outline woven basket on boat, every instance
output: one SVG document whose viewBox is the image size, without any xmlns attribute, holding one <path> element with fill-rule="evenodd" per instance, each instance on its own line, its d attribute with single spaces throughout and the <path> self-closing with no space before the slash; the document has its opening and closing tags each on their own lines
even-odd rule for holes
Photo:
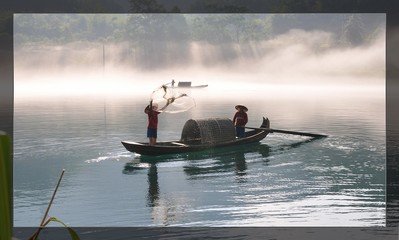
<svg viewBox="0 0 399 240">
<path fill-rule="evenodd" d="M 208 144 L 212 145 L 218 143 L 231 141 L 235 139 L 235 129 L 233 124 L 231 120 L 227 118 L 209 118 L 207 119 L 191 119 L 186 122 L 183 128 L 181 137 L 181 141 L 186 142 L 195 141 L 199 141 L 203 144 Z"/>
</svg>

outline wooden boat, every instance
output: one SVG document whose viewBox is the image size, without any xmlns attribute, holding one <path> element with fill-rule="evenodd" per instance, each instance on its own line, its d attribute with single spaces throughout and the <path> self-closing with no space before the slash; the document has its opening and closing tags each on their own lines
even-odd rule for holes
<svg viewBox="0 0 399 240">
<path fill-rule="evenodd" d="M 157 156 L 167 154 L 175 154 L 199 151 L 208 149 L 217 148 L 236 146 L 258 142 L 265 138 L 270 131 L 270 123 L 267 118 L 263 118 L 263 121 L 259 129 L 250 130 L 245 133 L 245 137 L 241 138 L 235 138 L 235 129 L 230 119 L 222 119 L 188 120 L 185 125 L 182 132 L 182 137 L 179 141 L 159 142 L 155 145 L 151 146 L 147 143 L 140 142 L 122 141 L 122 143 L 128 151 L 144 155 Z"/>
<path fill-rule="evenodd" d="M 177 86 L 175 87 L 182 88 L 204 88 L 208 86 L 207 84 L 205 85 L 199 85 L 193 86 L 192 87 L 191 82 L 179 82 Z"/>
</svg>

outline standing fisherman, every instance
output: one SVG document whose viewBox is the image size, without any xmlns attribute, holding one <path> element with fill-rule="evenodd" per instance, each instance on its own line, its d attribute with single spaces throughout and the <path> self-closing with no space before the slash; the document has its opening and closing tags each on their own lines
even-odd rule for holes
<svg viewBox="0 0 399 240">
<path fill-rule="evenodd" d="M 248 108 L 242 105 L 236 105 L 235 108 L 237 111 L 234 116 L 233 121 L 236 131 L 236 136 L 239 138 L 245 137 L 245 126 L 248 121 L 248 117 L 246 112 L 248 111 Z"/>
<path fill-rule="evenodd" d="M 158 106 L 155 102 L 154 105 L 152 100 L 151 100 L 149 105 L 145 108 L 144 112 L 148 115 L 148 119 L 147 136 L 149 139 L 149 145 L 151 145 L 151 146 L 156 144 L 157 135 L 158 115 L 162 112 L 157 111 L 158 107 Z"/>
<path fill-rule="evenodd" d="M 167 98 L 166 96 L 167 92 L 167 87 L 166 85 L 162 85 L 161 89 L 162 88 L 164 92 L 163 98 L 166 100 L 166 104 L 158 111 L 158 105 L 157 103 L 153 103 L 153 100 L 151 100 L 149 105 L 145 108 L 144 112 L 148 115 L 148 119 L 147 136 L 149 139 L 149 145 L 152 145 L 150 146 L 156 145 L 157 136 L 158 116 L 159 114 L 177 99 L 188 95 L 184 94 L 182 94 L 178 95 L 180 96 Z"/>
</svg>

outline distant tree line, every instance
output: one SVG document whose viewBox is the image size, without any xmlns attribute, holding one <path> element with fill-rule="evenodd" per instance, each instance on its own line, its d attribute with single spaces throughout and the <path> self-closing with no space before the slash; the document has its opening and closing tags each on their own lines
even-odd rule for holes
<svg viewBox="0 0 399 240">
<path fill-rule="evenodd" d="M 16 46 L 33 43 L 60 44 L 75 41 L 121 42 L 130 42 L 137 45 L 145 45 L 152 41 L 181 44 L 194 41 L 202 41 L 215 44 L 242 43 L 252 41 L 266 40 L 294 28 L 306 30 L 321 30 L 331 32 L 341 39 L 343 44 L 352 45 L 361 44 L 375 37 L 376 31 L 380 30 L 385 27 L 384 15 L 380 14 L 363 15 L 359 14 L 155 14 L 34 14 L 16 14 L 14 21 L 14 38 Z"/>
<path fill-rule="evenodd" d="M 231 60 L 238 56 L 234 46 L 248 44 L 259 41 L 267 40 L 284 33 L 294 28 L 306 30 L 322 30 L 334 33 L 338 42 L 341 46 L 355 46 L 373 40 L 384 27 L 384 15 L 378 14 L 371 15 L 351 14 L 143 14 L 138 13 L 134 14 L 16 14 L 14 18 L 14 41 L 16 49 L 28 45 L 60 45 L 72 42 L 93 42 L 106 44 L 129 43 L 125 53 L 137 65 L 147 68 L 184 63 L 190 55 L 190 43 L 195 42 L 200 42 L 216 46 L 219 51 L 219 59 L 213 60 Z M 156 0 L 147 0 L 153 2 Z"/>
<path fill-rule="evenodd" d="M 0 11 L 3 13 L 0 18 L 0 37 L 6 35 L 12 36 L 12 28 L 13 12 L 25 13 L 34 12 L 63 13 L 99 13 L 103 12 L 126 13 L 177 13 L 181 12 L 188 13 L 350 13 L 385 12 L 394 11 L 395 1 L 361 0 L 346 0 L 342 1 L 332 0 L 235 0 L 39 0 L 35 1 L 15 0 L 5 0 L 0 7 Z"/>
</svg>

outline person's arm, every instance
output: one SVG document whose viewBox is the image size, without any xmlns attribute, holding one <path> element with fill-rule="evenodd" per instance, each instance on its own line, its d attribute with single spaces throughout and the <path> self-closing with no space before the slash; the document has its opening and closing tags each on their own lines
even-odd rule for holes
<svg viewBox="0 0 399 240">
<path fill-rule="evenodd" d="M 151 100 L 149 106 L 148 104 L 144 111 L 147 115 L 150 111 L 151 109 L 152 111 L 152 104 L 153 100 Z"/>
<path fill-rule="evenodd" d="M 184 93 L 182 94 L 181 94 L 177 97 L 172 97 L 167 99 L 167 102 L 165 106 L 160 109 L 160 111 L 163 111 L 165 109 L 177 99 L 188 95 Z M 166 91 L 164 96 L 165 98 L 166 93 Z"/>
<path fill-rule="evenodd" d="M 162 85 L 162 90 L 163 88 L 164 92 L 163 98 L 166 99 L 166 97 L 165 97 L 167 93 L 167 86 L 166 85 Z"/>
<path fill-rule="evenodd" d="M 172 102 L 176 99 L 186 96 L 188 95 L 184 93 L 182 95 L 181 93 L 178 97 L 174 98 Z"/>
<path fill-rule="evenodd" d="M 236 112 L 233 118 L 233 124 L 236 125 L 237 112 Z"/>
<path fill-rule="evenodd" d="M 160 109 L 160 111 L 164 111 L 162 110 L 166 109 L 166 107 L 170 105 L 174 100 L 173 96 L 172 98 L 168 99 L 167 98 L 167 102 L 165 106 Z"/>
</svg>

